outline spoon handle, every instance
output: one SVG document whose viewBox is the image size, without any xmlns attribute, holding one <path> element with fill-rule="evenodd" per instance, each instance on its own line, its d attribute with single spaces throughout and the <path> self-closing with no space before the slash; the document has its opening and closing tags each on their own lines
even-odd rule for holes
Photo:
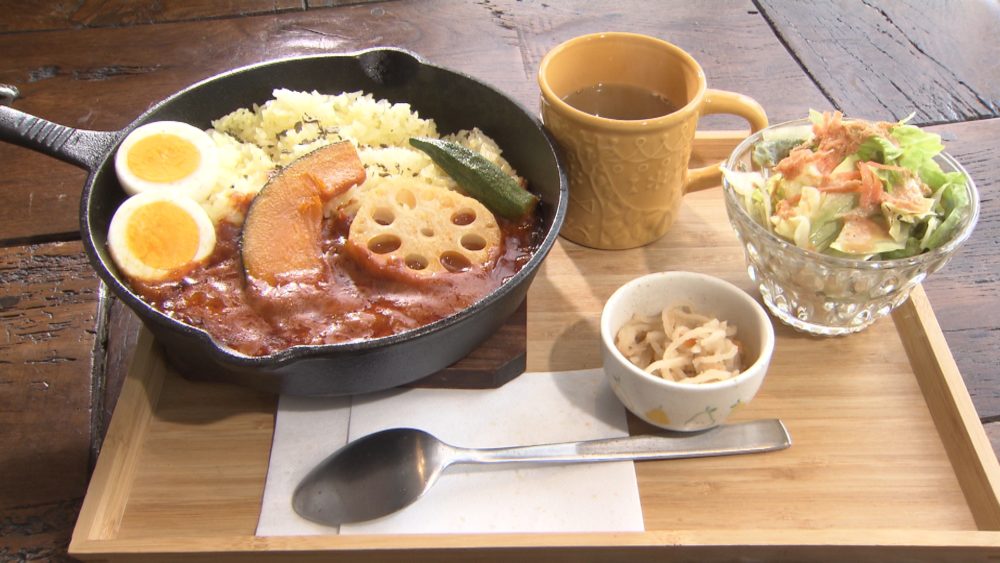
<svg viewBox="0 0 1000 563">
<path fill-rule="evenodd" d="M 764 452 L 785 449 L 791 445 L 791 440 L 782 422 L 776 418 L 721 426 L 697 433 L 672 433 L 668 435 L 643 435 L 588 441 L 490 449 L 459 449 L 463 455 L 455 461 L 459 463 L 550 462 L 585 462 L 664 459 L 717 456 Z"/>
</svg>

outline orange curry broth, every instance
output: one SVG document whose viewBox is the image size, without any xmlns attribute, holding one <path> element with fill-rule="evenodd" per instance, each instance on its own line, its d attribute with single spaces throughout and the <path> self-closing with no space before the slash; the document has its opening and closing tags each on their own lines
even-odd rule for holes
<svg viewBox="0 0 1000 563">
<path fill-rule="evenodd" d="M 439 275 L 428 280 L 401 281 L 381 276 L 356 263 L 345 250 L 350 218 L 339 216 L 323 219 L 322 249 L 327 267 L 321 279 L 296 282 L 276 288 L 258 281 L 248 282 L 243 270 L 239 251 L 241 227 L 224 221 L 217 225 L 217 246 L 207 262 L 177 281 L 153 282 L 130 280 L 133 290 L 155 308 L 175 319 L 207 331 L 220 343 L 248 355 L 256 356 L 270 354 L 292 346 L 340 343 L 387 336 L 426 325 L 462 310 L 487 295 L 520 270 L 538 248 L 544 236 L 543 226 L 536 213 L 518 223 L 497 217 L 503 238 L 502 253 L 492 268 Z"/>
</svg>

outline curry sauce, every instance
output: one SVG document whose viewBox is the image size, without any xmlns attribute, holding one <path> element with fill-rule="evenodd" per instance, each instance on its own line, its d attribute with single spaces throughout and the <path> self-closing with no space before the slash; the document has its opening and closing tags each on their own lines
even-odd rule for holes
<svg viewBox="0 0 1000 563">
<path fill-rule="evenodd" d="M 205 265 L 172 282 L 132 282 L 133 289 L 150 305 L 177 320 L 205 330 L 220 344 L 251 356 L 267 355 L 295 345 L 335 344 L 389 336 L 426 325 L 465 309 L 497 288 L 524 266 L 539 246 L 545 234 L 537 214 L 516 222 L 498 218 L 502 235 L 500 258 L 491 267 L 445 273 L 426 280 L 416 280 L 372 271 L 352 259 L 345 246 L 352 217 L 340 214 L 323 220 L 322 235 L 323 276 L 274 286 L 246 276 L 240 258 L 241 227 L 225 221 L 218 223 L 216 251 Z"/>
</svg>

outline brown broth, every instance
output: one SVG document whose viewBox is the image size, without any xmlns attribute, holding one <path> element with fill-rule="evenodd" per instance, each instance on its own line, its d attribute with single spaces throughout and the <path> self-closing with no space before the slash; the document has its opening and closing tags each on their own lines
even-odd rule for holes
<svg viewBox="0 0 1000 563">
<path fill-rule="evenodd" d="M 670 114 L 678 109 L 676 105 L 660 93 L 633 85 L 599 83 L 576 91 L 564 97 L 563 101 L 579 110 L 595 116 L 619 120 L 636 120 L 649 119 Z"/>
<path fill-rule="evenodd" d="M 239 250 L 241 227 L 223 221 L 217 228 L 217 247 L 208 263 L 178 281 L 157 283 L 132 282 L 133 289 L 155 308 L 180 321 L 205 330 L 222 344 L 249 355 L 265 355 L 296 345 L 332 344 L 388 336 L 425 325 L 451 315 L 471 305 L 498 287 L 522 268 L 537 249 L 544 235 L 541 222 L 536 216 L 517 223 L 498 218 L 503 239 L 501 256 L 490 270 L 477 269 L 435 277 L 431 280 L 403 281 L 368 271 L 353 260 L 344 249 L 351 220 L 346 217 L 324 218 L 322 247 L 327 267 L 321 279 L 306 280 L 278 287 L 247 280 L 242 268 Z"/>
</svg>

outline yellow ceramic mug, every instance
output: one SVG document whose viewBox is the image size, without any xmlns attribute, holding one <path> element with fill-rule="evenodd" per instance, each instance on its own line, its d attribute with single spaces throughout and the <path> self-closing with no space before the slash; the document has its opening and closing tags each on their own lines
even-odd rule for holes
<svg viewBox="0 0 1000 563">
<path fill-rule="evenodd" d="M 748 96 L 707 88 L 703 70 L 687 52 L 663 40 L 638 34 L 609 32 L 576 37 L 552 49 L 541 62 L 538 78 L 541 91 L 541 114 L 545 126 L 565 151 L 569 180 L 569 205 L 561 234 L 567 239 L 593 248 L 620 249 L 642 246 L 663 236 L 674 222 L 683 194 L 720 184 L 719 164 L 688 170 L 696 127 L 700 115 L 730 113 L 748 120 L 752 132 L 768 126 L 764 109 Z M 569 104 L 564 98 L 601 84 L 669 101 L 669 113 L 638 119 L 616 119 L 588 113 Z M 633 108 L 641 100 L 627 96 L 625 104 Z"/>
</svg>

